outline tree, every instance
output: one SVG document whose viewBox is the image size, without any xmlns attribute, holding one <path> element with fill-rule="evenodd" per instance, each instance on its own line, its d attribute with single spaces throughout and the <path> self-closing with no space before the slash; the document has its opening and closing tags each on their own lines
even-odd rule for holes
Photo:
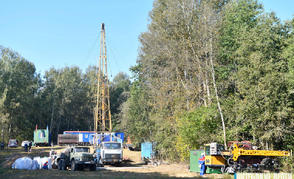
<svg viewBox="0 0 294 179">
<path fill-rule="evenodd" d="M 46 72 L 45 79 L 46 79 L 43 90 L 42 89 L 42 94 L 46 100 L 44 106 L 51 106 L 44 113 L 44 117 L 43 124 L 46 123 L 51 126 L 51 132 L 54 138 L 57 137 L 57 134 L 65 130 L 89 130 L 89 121 L 92 121 L 93 117 L 93 113 L 88 109 L 94 107 L 88 105 L 89 100 L 88 95 L 88 89 L 85 82 L 84 77 L 81 71 L 78 67 L 66 67 L 59 70 L 53 69 L 53 68 Z"/>
<path fill-rule="evenodd" d="M 0 87 L 1 107 L 0 112 L 2 117 L 1 122 L 7 134 L 6 137 L 6 141 L 10 137 L 20 139 L 24 139 L 33 135 L 29 130 L 34 128 L 34 122 L 38 119 L 38 115 L 32 109 L 34 109 L 36 102 L 36 98 L 39 86 L 40 78 L 35 71 L 35 67 L 33 64 L 22 57 L 17 53 L 7 48 L 1 47 L 0 49 L 1 53 L 0 64 Z"/>
<path fill-rule="evenodd" d="M 128 99 L 130 94 L 129 94 L 131 82 L 130 83 L 129 77 L 128 75 L 122 72 L 120 72 L 115 76 L 110 85 L 110 101 L 112 117 L 112 122 L 114 130 L 118 130 L 122 127 L 120 126 L 122 115 L 121 117 L 121 112 L 122 104 Z"/>
</svg>

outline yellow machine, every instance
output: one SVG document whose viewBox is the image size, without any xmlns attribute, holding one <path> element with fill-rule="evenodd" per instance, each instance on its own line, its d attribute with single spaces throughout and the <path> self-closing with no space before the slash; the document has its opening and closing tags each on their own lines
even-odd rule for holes
<svg viewBox="0 0 294 179">
<path fill-rule="evenodd" d="M 291 156 L 291 153 L 288 151 L 283 151 L 265 150 L 247 150 L 238 147 L 238 144 L 234 144 L 233 146 L 233 150 L 231 152 L 232 156 L 233 155 L 232 159 L 235 161 L 238 161 L 238 158 L 241 156 L 257 156 L 274 157 L 284 157 Z"/>
<path fill-rule="evenodd" d="M 225 158 L 221 155 L 221 151 L 224 151 L 224 148 L 220 145 L 216 143 L 212 143 L 210 144 L 206 144 L 205 147 L 205 165 L 211 167 L 224 167 L 226 165 L 226 161 Z"/>
<path fill-rule="evenodd" d="M 287 157 L 292 155 L 289 151 L 261 150 L 256 150 L 252 149 L 251 144 L 246 146 L 241 142 L 236 142 L 231 145 L 230 150 L 225 151 L 223 145 L 215 143 L 205 144 L 205 165 L 212 168 L 221 168 L 222 172 L 233 173 L 237 171 L 252 170 L 260 171 L 261 170 L 276 170 L 278 167 L 278 161 L 275 159 L 278 157 Z"/>
</svg>

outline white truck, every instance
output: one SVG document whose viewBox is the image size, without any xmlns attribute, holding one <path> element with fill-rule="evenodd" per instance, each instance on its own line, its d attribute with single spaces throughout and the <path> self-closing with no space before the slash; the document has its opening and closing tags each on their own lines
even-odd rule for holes
<svg viewBox="0 0 294 179">
<path fill-rule="evenodd" d="M 97 162 L 97 164 L 102 166 L 105 164 L 109 164 L 119 166 L 123 159 L 123 151 L 122 144 L 121 142 L 113 141 L 109 141 L 107 142 L 102 142 L 96 150 Z"/>
</svg>

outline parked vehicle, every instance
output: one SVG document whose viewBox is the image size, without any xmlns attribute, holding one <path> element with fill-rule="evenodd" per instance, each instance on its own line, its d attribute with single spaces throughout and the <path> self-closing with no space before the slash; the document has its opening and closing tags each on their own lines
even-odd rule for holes
<svg viewBox="0 0 294 179">
<path fill-rule="evenodd" d="M 79 144 L 80 145 L 90 145 L 94 143 L 94 139 L 95 133 L 94 131 L 64 131 L 63 134 L 72 135 L 78 136 L 77 137 L 77 141 L 74 141 L 74 142 Z"/>
<path fill-rule="evenodd" d="M 111 141 L 109 142 L 102 142 L 98 148 L 96 150 L 97 163 L 99 166 L 99 164 L 103 166 L 105 164 L 111 164 L 118 165 L 122 162 L 123 158 L 123 154 L 122 143 L 120 142 L 115 141 Z"/>
<path fill-rule="evenodd" d="M 223 144 L 213 143 L 209 143 L 204 146 L 205 154 L 205 166 L 212 169 L 218 169 L 222 172 L 229 173 L 233 173 L 246 171 L 250 171 L 259 172 L 264 170 L 277 171 L 279 167 L 278 157 L 288 157 L 292 155 L 290 151 L 266 150 L 258 150 L 253 147 L 250 142 L 246 141 L 239 142 L 235 141 L 229 145 L 230 150 L 225 150 Z"/>
<path fill-rule="evenodd" d="M 15 139 L 9 139 L 8 146 L 9 147 L 18 147 L 18 141 Z"/>
<path fill-rule="evenodd" d="M 69 147 L 59 155 L 56 157 L 55 161 L 57 164 L 59 170 L 65 170 L 70 167 L 71 171 L 82 170 L 85 168 L 89 168 L 92 171 L 96 170 L 96 165 L 94 161 L 94 157 L 93 154 L 90 153 L 90 151 L 89 147 Z"/>
<path fill-rule="evenodd" d="M 70 135 L 68 134 L 77 136 L 76 137 L 71 143 L 67 139 L 66 144 L 71 144 L 88 145 L 99 144 L 103 141 L 118 141 L 123 143 L 124 139 L 124 133 L 120 132 L 110 133 L 98 133 L 97 136 L 97 140 L 95 143 L 95 132 L 93 131 L 64 131 L 63 133 L 64 136 L 65 134 Z M 62 135 L 62 134 L 60 134 L 58 135 Z M 66 138 L 65 135 L 64 138 Z M 62 142 L 61 142 L 59 143 L 64 143 Z M 104 140 L 101 140 L 102 139 Z"/>
<path fill-rule="evenodd" d="M 28 147 L 29 146 L 31 146 L 29 145 L 33 142 L 29 141 L 25 140 L 27 141 L 22 141 L 21 146 L 21 147 L 25 147 L 26 143 Z"/>
<path fill-rule="evenodd" d="M 78 144 L 79 142 L 79 136 L 74 134 L 58 134 L 58 145 L 62 145 L 73 144 Z"/>
</svg>

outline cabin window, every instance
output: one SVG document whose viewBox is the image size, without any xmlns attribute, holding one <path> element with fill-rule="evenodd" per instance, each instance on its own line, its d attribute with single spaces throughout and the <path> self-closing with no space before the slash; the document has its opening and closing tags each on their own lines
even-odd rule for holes
<svg viewBox="0 0 294 179">
<path fill-rule="evenodd" d="M 210 155 L 210 146 L 205 146 L 205 155 Z"/>
<path fill-rule="evenodd" d="M 45 131 L 41 131 L 39 134 L 39 138 L 45 138 Z"/>
</svg>

